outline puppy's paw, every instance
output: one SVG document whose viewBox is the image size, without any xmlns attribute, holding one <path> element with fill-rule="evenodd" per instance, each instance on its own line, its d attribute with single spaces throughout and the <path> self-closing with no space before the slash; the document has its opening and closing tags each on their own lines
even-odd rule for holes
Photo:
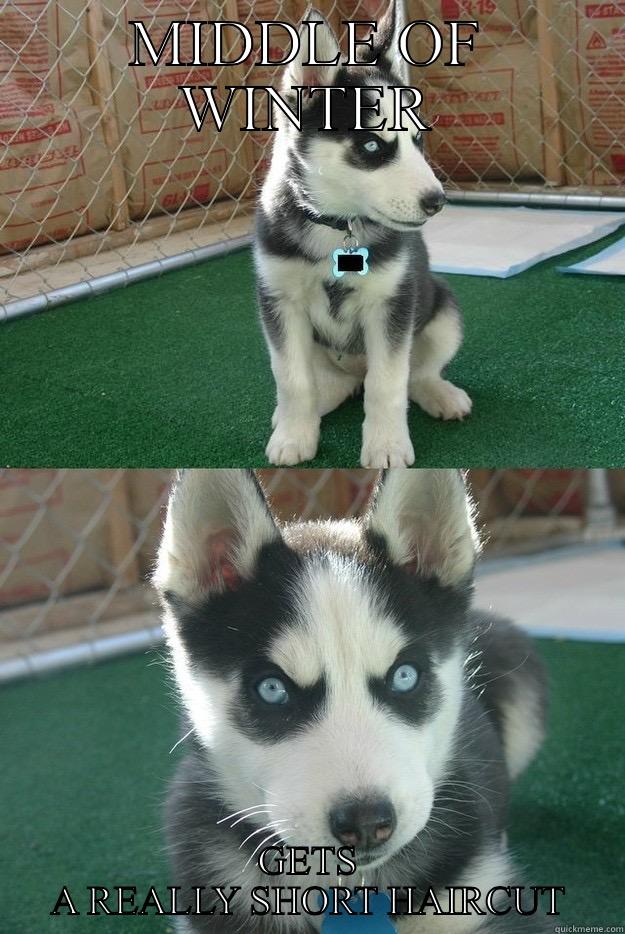
<svg viewBox="0 0 625 934">
<path fill-rule="evenodd" d="M 413 380 L 410 386 L 410 398 L 432 417 L 445 420 L 457 419 L 461 420 L 470 414 L 472 407 L 472 401 L 466 392 L 452 383 L 440 378 L 431 379 Z"/>
<path fill-rule="evenodd" d="M 291 420 L 287 422 L 276 419 L 275 426 L 265 452 L 269 462 L 277 466 L 292 466 L 313 459 L 317 450 L 319 434 L 319 421 L 309 422 L 304 421 L 296 423 Z"/>
<path fill-rule="evenodd" d="M 365 423 L 363 431 L 363 442 L 361 452 L 361 466 L 372 468 L 381 468 L 401 466 L 411 466 L 414 462 L 414 450 L 406 427 L 395 429 L 391 426 L 370 427 Z"/>
</svg>

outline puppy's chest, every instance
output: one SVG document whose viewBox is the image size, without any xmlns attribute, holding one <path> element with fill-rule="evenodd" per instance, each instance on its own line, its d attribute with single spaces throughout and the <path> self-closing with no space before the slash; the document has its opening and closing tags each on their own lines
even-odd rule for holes
<svg viewBox="0 0 625 934">
<path fill-rule="evenodd" d="M 343 349 L 363 330 L 369 317 L 385 315 L 387 307 L 399 289 L 403 271 L 403 263 L 396 262 L 378 270 L 371 269 L 366 275 L 347 273 L 340 278 L 334 277 L 328 260 L 313 265 L 295 286 L 298 304 L 304 307 L 310 318 L 318 338 Z"/>
</svg>

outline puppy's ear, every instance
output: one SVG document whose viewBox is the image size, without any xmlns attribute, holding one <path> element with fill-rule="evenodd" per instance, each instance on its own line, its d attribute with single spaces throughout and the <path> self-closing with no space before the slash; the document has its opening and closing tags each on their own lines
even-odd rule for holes
<svg viewBox="0 0 625 934">
<path fill-rule="evenodd" d="M 370 534 L 382 537 L 387 553 L 392 561 L 426 578 L 435 577 L 445 586 L 455 586 L 469 579 L 480 547 L 473 519 L 473 506 L 460 471 L 393 468 L 383 473 L 373 493 L 372 502 L 366 520 Z"/>
<path fill-rule="evenodd" d="M 194 602 L 214 593 L 235 588 L 240 581 L 252 576 L 260 548 L 281 537 L 257 479 L 251 471 L 237 470 L 195 469 L 180 472 L 170 497 L 165 525 L 159 551 L 154 583 L 162 595 L 173 595 L 185 601 Z"/>
<path fill-rule="evenodd" d="M 311 87 L 316 86 L 330 86 L 338 71 L 338 63 L 340 56 L 340 48 L 335 35 L 330 25 L 322 14 L 313 8 L 309 8 L 303 19 L 299 29 L 300 43 L 298 54 L 289 64 L 286 68 L 282 89 L 286 96 L 293 93 L 290 87 L 295 86 Z M 319 24 L 314 27 L 315 33 L 315 57 L 318 62 L 330 62 L 333 64 L 306 65 L 305 62 L 310 60 L 309 35 L 309 28 L 306 21 Z"/>
<path fill-rule="evenodd" d="M 377 31 L 374 35 L 372 57 L 377 57 L 378 64 L 385 66 L 401 79 L 403 84 L 409 84 L 408 78 L 409 76 L 408 65 L 401 56 L 398 46 L 398 37 L 405 24 L 404 7 L 402 0 L 390 0 L 384 15 L 378 19 Z"/>
</svg>

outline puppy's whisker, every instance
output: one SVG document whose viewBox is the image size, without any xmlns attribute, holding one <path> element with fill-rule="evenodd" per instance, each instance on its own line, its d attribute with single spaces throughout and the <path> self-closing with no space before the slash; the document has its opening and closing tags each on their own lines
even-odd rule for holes
<svg viewBox="0 0 625 934">
<path fill-rule="evenodd" d="M 256 854 L 271 840 L 282 835 L 282 830 L 278 830 L 271 834 L 266 837 L 256 848 L 252 853 L 245 864 L 243 868 L 242 873 L 244 873 Z"/>
<path fill-rule="evenodd" d="M 263 832 L 269 829 L 278 829 L 275 825 L 277 824 L 286 823 L 288 819 L 278 819 L 268 824 L 261 828 L 255 830 L 246 837 L 242 842 L 239 847 L 240 850 L 250 839 L 258 834 Z"/>
<path fill-rule="evenodd" d="M 194 728 L 191 728 L 185 735 L 178 740 L 170 750 L 169 753 L 171 755 L 179 745 L 180 745 L 194 732 Z"/>
<path fill-rule="evenodd" d="M 231 824 L 230 825 L 231 828 L 246 820 L 265 815 L 271 816 L 271 811 L 267 808 L 263 808 L 256 811 L 247 814 L 240 817 Z"/>
<path fill-rule="evenodd" d="M 253 781 L 253 785 L 264 793 L 272 796 L 273 797 L 277 797 L 276 793 L 271 791 L 260 785 L 254 782 Z"/>
<path fill-rule="evenodd" d="M 256 810 L 260 808 L 264 809 L 274 805 L 257 804 L 236 811 L 219 819 L 216 823 L 219 824 L 223 823 L 238 815 Z"/>
</svg>

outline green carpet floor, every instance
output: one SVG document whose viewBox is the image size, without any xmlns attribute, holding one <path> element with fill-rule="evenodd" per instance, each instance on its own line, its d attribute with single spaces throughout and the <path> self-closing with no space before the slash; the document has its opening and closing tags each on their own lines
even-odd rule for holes
<svg viewBox="0 0 625 934">
<path fill-rule="evenodd" d="M 89 885 L 167 886 L 169 879 L 159 822 L 165 783 L 181 750 L 168 754 L 177 736 L 177 715 L 163 666 L 144 654 L 38 680 L 21 683 L 2 689 L 0 800 L 0 930 L 9 934 L 43 934 L 47 932 L 166 932 L 171 925 L 163 919 L 99 917 L 49 918 L 49 913 L 63 884 L 80 897 Z M 625 872 L 625 809 L 621 784 L 625 768 L 622 720 L 625 703 L 625 645 L 604 645 L 544 640 L 538 644 L 552 674 L 553 705 L 549 738 L 539 758 L 515 789 L 509 840 L 533 883 L 567 886 L 558 923 L 612 925 L 625 922 L 622 882 Z"/>
<path fill-rule="evenodd" d="M 246 251 L 3 326 L 2 333 L 3 428 L 0 443 L 0 463 L 12 466 L 263 466 L 274 396 L 272 379 L 256 316 L 251 256 Z M 546 262 L 508 280 L 448 276 L 466 311 L 466 342 L 448 373 L 474 397 L 474 413 L 466 423 L 439 423 L 411 405 L 410 422 L 418 466 L 621 466 L 625 425 L 623 350 L 625 343 L 625 285 L 619 277 L 563 276 L 554 267 L 599 251 L 596 244 Z M 356 467 L 359 457 L 363 401 L 355 398 L 323 420 L 320 449 L 313 466 Z M 601 242 L 602 247 L 618 238 L 617 233 Z"/>
</svg>

